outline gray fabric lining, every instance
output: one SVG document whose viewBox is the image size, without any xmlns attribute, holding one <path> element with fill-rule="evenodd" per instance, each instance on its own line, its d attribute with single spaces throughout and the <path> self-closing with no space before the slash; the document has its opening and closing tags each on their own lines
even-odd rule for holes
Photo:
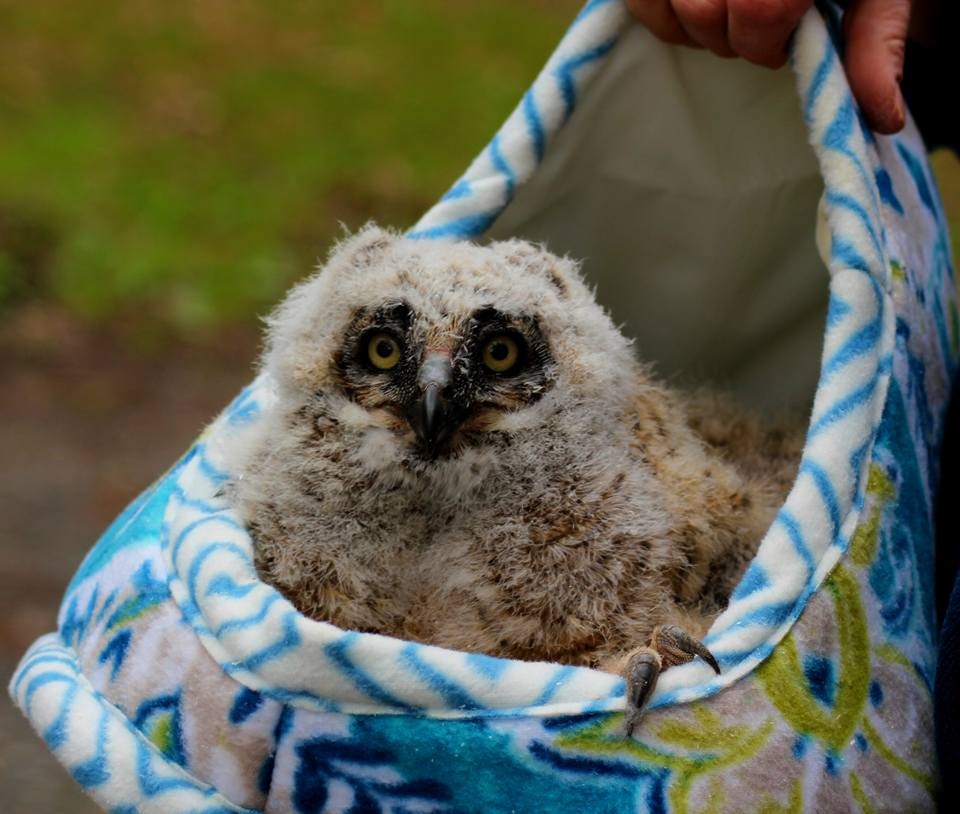
<svg viewBox="0 0 960 814">
<path fill-rule="evenodd" d="M 492 227 L 489 237 L 519 236 L 545 242 L 551 249 L 583 260 L 588 278 L 598 286 L 598 298 L 638 341 L 638 352 L 670 380 L 721 385 L 760 407 L 803 407 L 809 405 L 817 380 L 828 279 L 814 241 L 817 206 L 824 185 L 806 135 L 793 76 L 789 68 L 774 72 L 692 50 L 663 45 L 637 26 L 630 28 L 548 150 L 544 162 Z"/>
</svg>

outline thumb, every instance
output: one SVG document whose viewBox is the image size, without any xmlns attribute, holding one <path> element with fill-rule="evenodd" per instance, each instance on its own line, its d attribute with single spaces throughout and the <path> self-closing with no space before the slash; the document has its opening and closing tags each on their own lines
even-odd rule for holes
<svg viewBox="0 0 960 814">
<path fill-rule="evenodd" d="M 879 133 L 890 134 L 899 131 L 905 123 L 905 106 L 899 85 L 902 75 L 906 36 L 910 17 L 911 0 L 854 0 L 848 7 L 844 17 L 846 48 L 844 62 L 852 91 L 870 126 Z"/>
</svg>

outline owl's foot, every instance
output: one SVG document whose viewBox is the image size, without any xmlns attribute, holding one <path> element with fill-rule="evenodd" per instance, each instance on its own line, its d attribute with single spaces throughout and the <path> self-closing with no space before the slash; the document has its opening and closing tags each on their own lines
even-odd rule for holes
<svg viewBox="0 0 960 814">
<path fill-rule="evenodd" d="M 627 707 L 624 725 L 625 736 L 630 737 L 641 719 L 644 706 L 654 690 L 660 673 L 670 667 L 688 662 L 698 656 L 708 663 L 716 673 L 720 673 L 719 665 L 710 651 L 700 642 L 675 625 L 664 625 L 655 627 L 648 646 L 636 648 L 629 656 L 622 674 L 627 683 Z"/>
</svg>

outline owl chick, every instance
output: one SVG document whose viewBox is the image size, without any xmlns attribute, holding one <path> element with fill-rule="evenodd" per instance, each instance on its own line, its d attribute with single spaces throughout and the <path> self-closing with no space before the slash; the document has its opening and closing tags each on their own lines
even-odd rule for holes
<svg viewBox="0 0 960 814">
<path fill-rule="evenodd" d="M 443 244 L 412 240 L 369 226 L 337 248 L 320 273 L 295 288 L 270 319 L 262 366 L 278 390 L 275 406 L 233 448 L 228 492 L 254 538 L 258 572 L 306 615 L 347 628 L 504 657 L 588 665 L 624 675 L 628 683 L 627 729 L 631 731 L 662 670 L 700 655 L 719 672 L 715 659 L 698 639 L 723 607 L 793 479 L 801 445 L 800 434 L 763 426 L 711 395 L 688 400 L 656 383 L 583 282 L 576 264 L 523 241 Z"/>
</svg>

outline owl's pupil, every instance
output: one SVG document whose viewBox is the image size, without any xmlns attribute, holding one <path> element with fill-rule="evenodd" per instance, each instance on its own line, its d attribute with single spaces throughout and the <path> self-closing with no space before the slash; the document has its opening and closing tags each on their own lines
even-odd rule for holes
<svg viewBox="0 0 960 814">
<path fill-rule="evenodd" d="M 393 352 L 393 344 L 388 340 L 383 340 L 376 342 L 375 351 L 380 358 L 389 358 Z"/>
<path fill-rule="evenodd" d="M 492 345 L 489 352 L 491 357 L 496 361 L 500 362 L 505 360 L 509 354 L 509 348 L 505 343 L 499 342 Z"/>
</svg>

